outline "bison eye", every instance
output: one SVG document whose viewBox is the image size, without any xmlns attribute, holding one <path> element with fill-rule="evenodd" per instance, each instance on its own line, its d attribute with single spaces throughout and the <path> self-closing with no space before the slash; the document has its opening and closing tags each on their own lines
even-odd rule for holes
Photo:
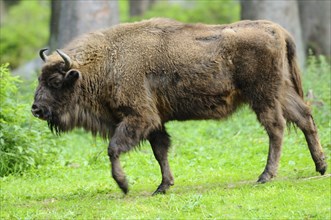
<svg viewBox="0 0 331 220">
<path fill-rule="evenodd" d="M 53 80 L 49 82 L 49 86 L 55 88 L 60 88 L 62 85 L 62 80 Z"/>
</svg>

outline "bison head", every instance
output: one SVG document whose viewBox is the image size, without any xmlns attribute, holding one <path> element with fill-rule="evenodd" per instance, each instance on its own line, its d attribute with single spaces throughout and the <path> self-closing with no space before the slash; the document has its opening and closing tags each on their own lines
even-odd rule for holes
<svg viewBox="0 0 331 220">
<path fill-rule="evenodd" d="M 55 51 L 58 52 L 46 57 L 44 52 L 48 49 L 42 49 L 39 54 L 41 58 L 45 63 L 42 69 L 42 72 L 38 79 L 39 83 L 35 93 L 34 102 L 32 106 L 32 114 L 40 119 L 47 121 L 51 130 L 57 133 L 71 129 L 68 122 L 68 118 L 73 110 L 77 101 L 77 97 L 76 93 L 78 89 L 77 88 L 81 74 L 78 70 L 73 68 L 73 64 L 70 57 L 59 49 Z"/>
</svg>

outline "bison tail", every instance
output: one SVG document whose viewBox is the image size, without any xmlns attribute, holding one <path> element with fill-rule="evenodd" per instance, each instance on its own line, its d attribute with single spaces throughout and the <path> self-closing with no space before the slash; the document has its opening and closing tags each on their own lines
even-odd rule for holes
<svg viewBox="0 0 331 220">
<path fill-rule="evenodd" d="M 291 79 L 291 80 L 298 95 L 302 98 L 303 98 L 303 91 L 301 78 L 300 71 L 297 61 L 296 51 L 296 47 L 294 42 L 292 38 L 289 36 L 286 40 L 287 53 L 287 57 L 289 64 L 289 68 Z"/>
</svg>

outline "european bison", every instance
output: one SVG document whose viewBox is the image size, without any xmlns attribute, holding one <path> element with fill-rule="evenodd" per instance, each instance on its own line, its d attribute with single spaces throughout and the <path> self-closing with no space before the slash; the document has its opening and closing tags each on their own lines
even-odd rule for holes
<svg viewBox="0 0 331 220">
<path fill-rule="evenodd" d="M 174 182 L 168 163 L 167 154 L 170 144 L 170 139 L 164 124 L 171 120 L 221 119 L 227 117 L 243 104 L 247 103 L 256 114 L 259 121 L 264 127 L 269 137 L 269 152 L 266 167 L 257 182 L 264 183 L 276 175 L 281 152 L 284 129 L 286 122 L 294 123 L 303 131 L 318 172 L 324 175 L 327 166 L 310 109 L 304 102 L 300 75 L 296 59 L 295 45 L 289 33 L 278 25 L 269 21 L 242 21 L 227 25 L 184 24 L 173 20 L 158 18 L 140 22 L 125 24 L 83 35 L 74 40 L 65 47 L 48 56 L 41 50 L 40 55 L 44 62 L 32 109 L 34 116 L 47 121 L 51 130 L 57 133 L 68 131 L 80 126 L 95 135 L 99 134 L 104 138 L 109 138 L 108 154 L 111 164 L 113 177 L 123 192 L 128 193 L 128 183 L 119 161 L 120 154 L 129 151 L 143 140 L 148 140 L 161 169 L 162 181 L 154 193 L 164 193 Z"/>
</svg>

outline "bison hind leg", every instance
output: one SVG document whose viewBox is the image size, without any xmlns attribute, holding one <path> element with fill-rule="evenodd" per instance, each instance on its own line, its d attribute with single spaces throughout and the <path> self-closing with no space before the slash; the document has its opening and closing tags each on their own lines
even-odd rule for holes
<svg viewBox="0 0 331 220">
<path fill-rule="evenodd" d="M 170 186 L 174 185 L 174 179 L 171 172 L 168 160 L 168 150 L 170 146 L 170 138 L 164 127 L 160 130 L 155 131 L 150 134 L 148 139 L 151 145 L 154 155 L 160 166 L 161 171 L 162 175 L 162 181 L 161 183 L 153 194 L 154 195 L 161 194 L 165 194 L 166 190 L 167 190 L 171 187 Z"/>
<path fill-rule="evenodd" d="M 325 156 L 318 137 L 317 129 L 315 124 L 310 110 L 308 106 L 304 102 L 300 96 L 293 92 L 289 92 L 286 97 L 283 104 L 283 108 L 284 116 L 288 121 L 293 123 L 297 125 L 301 129 L 305 136 L 311 156 L 315 164 L 316 169 L 319 173 L 323 175 L 327 168 L 327 164 L 325 160 Z"/>
<path fill-rule="evenodd" d="M 285 125 L 285 120 L 282 114 L 282 110 L 280 104 L 276 99 L 272 104 L 263 106 L 261 104 L 253 106 L 253 109 L 257 115 L 258 119 L 265 129 L 269 137 L 269 149 L 267 163 L 263 172 L 259 177 L 258 182 L 263 183 L 267 182 L 275 176 L 276 176 L 279 164 L 281 153 L 282 144 Z"/>
</svg>

